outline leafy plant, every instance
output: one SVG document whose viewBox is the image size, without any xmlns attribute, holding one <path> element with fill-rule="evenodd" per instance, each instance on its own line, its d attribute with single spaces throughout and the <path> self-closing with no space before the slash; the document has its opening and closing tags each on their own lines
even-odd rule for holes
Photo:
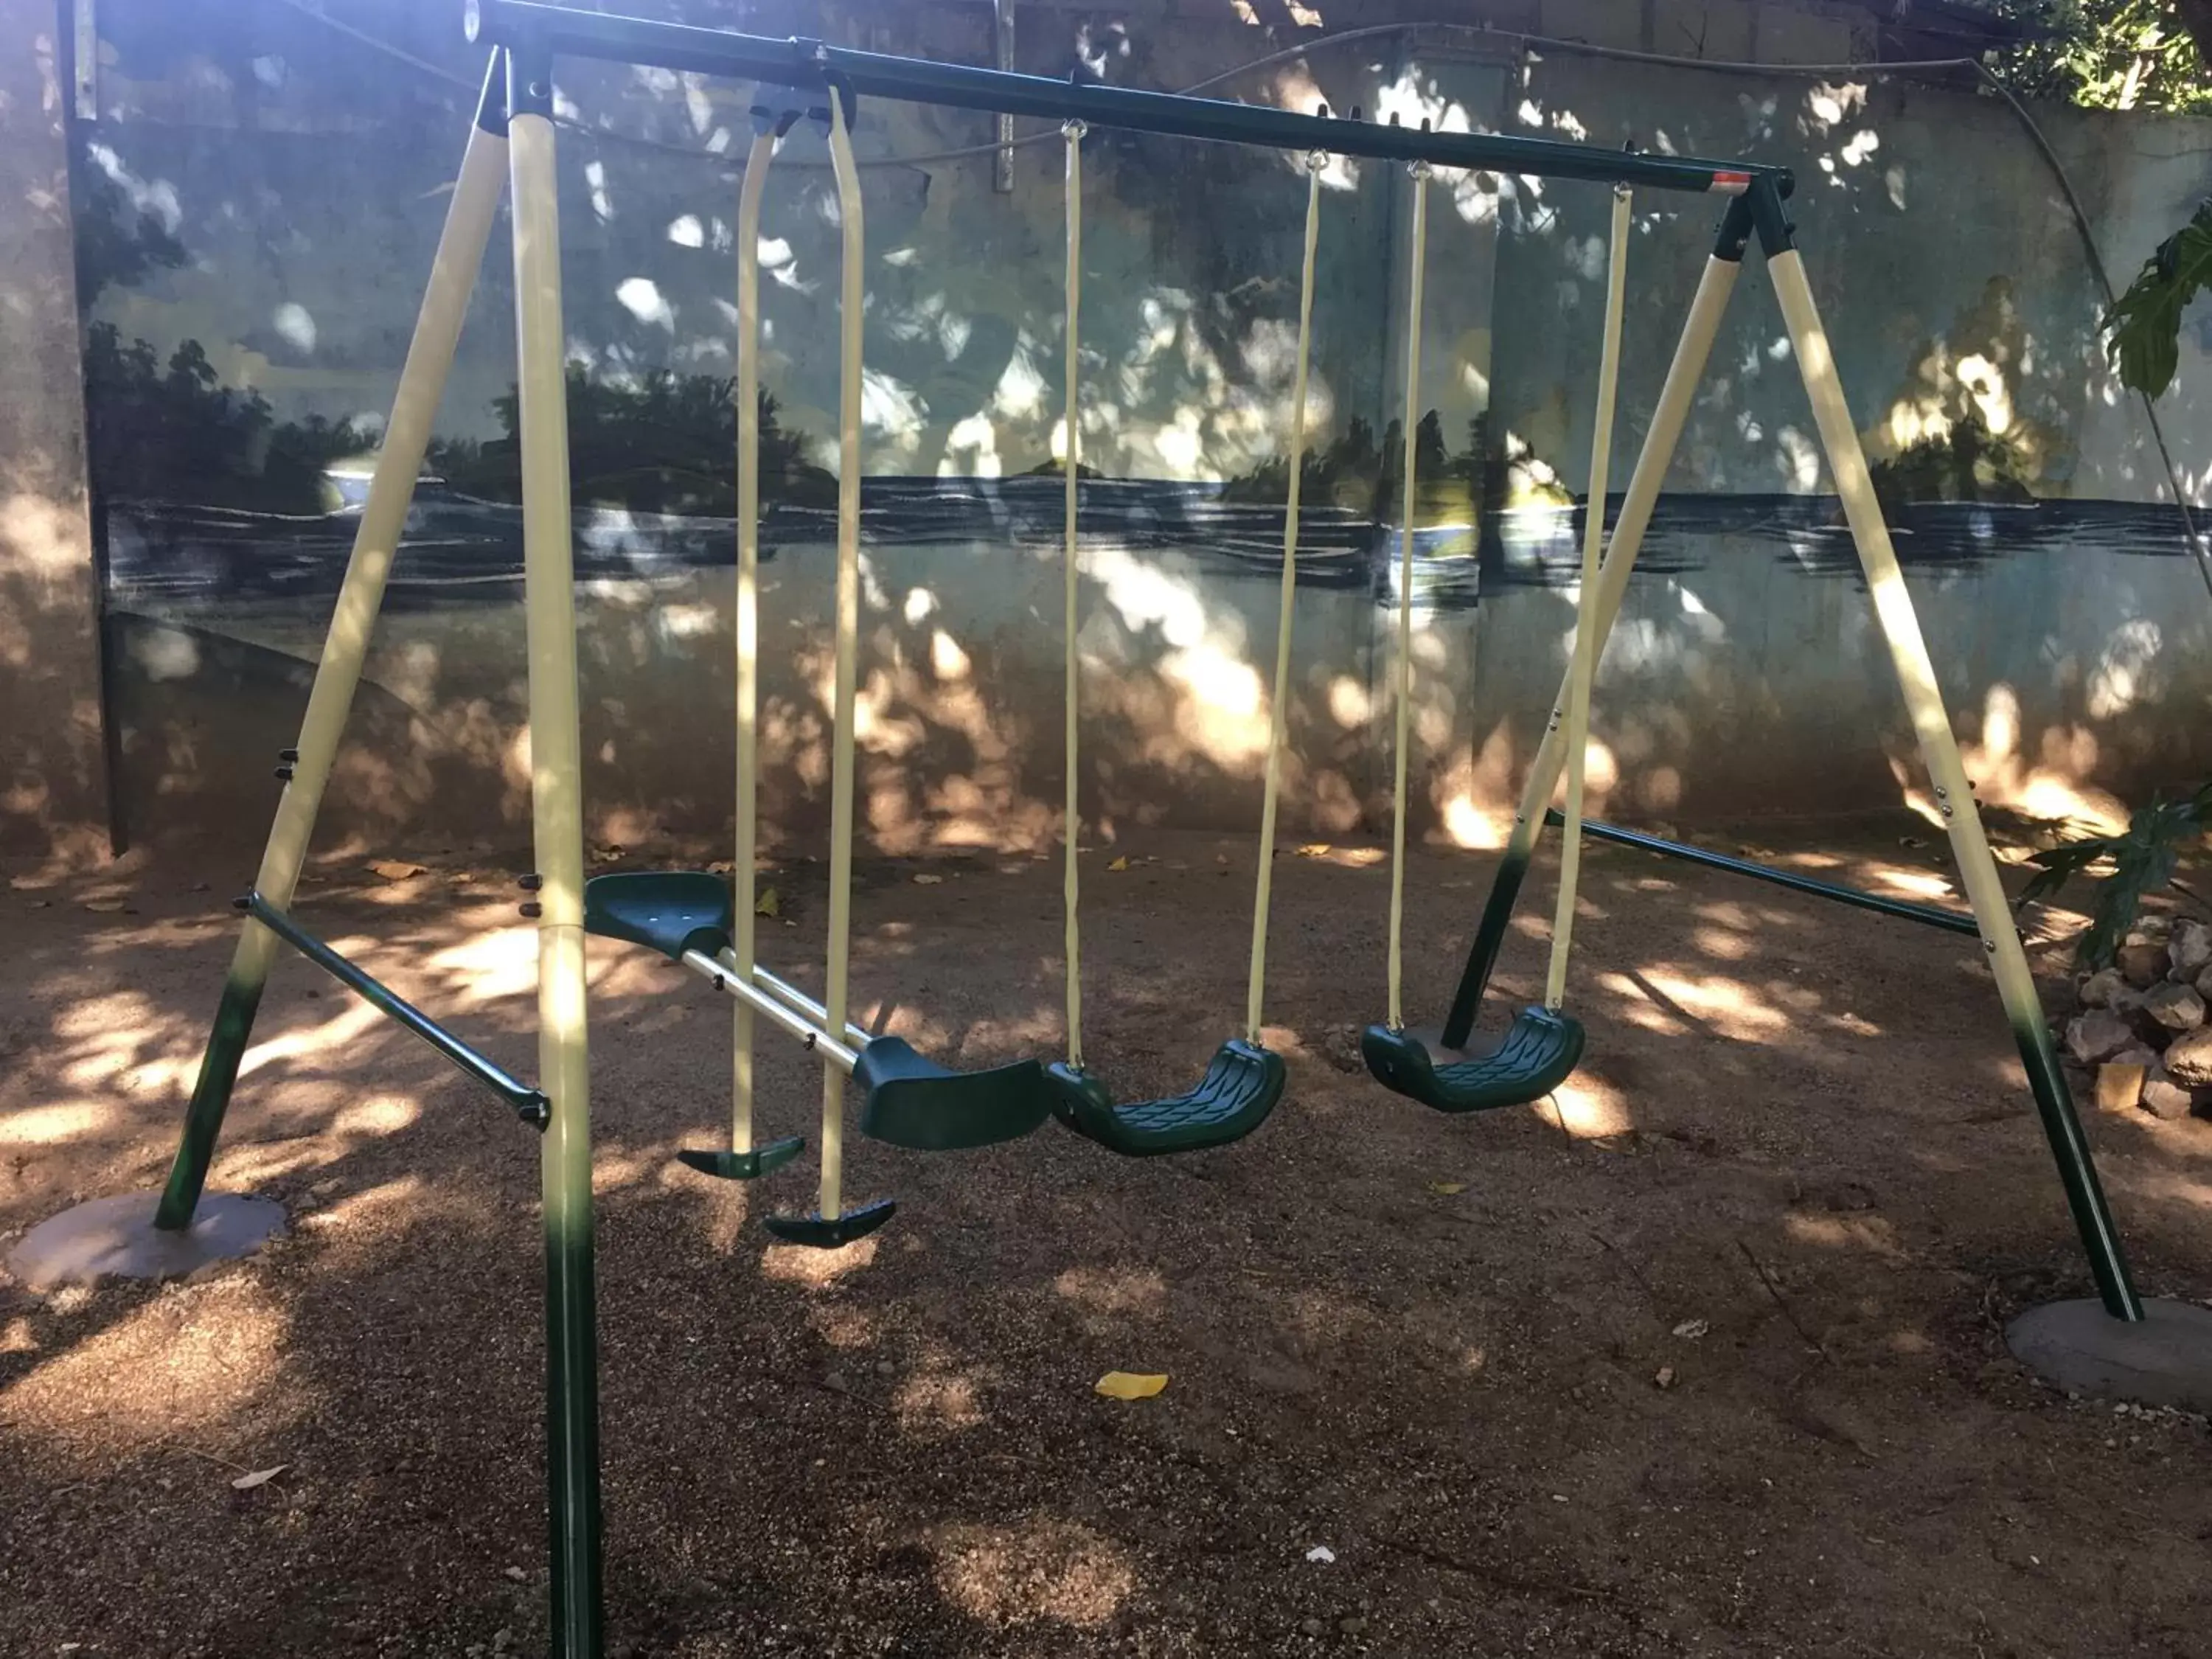
<svg viewBox="0 0 2212 1659">
<path fill-rule="evenodd" d="M 2037 870 L 2019 896 L 2020 907 L 2053 896 L 2075 875 L 2093 874 L 2093 866 L 2109 860 L 2112 870 L 2101 879 L 2092 906 L 2090 924 L 2076 946 L 2079 964 L 2092 970 L 2109 966 L 2134 923 L 2146 896 L 2173 884 L 2180 854 L 2212 828 L 2212 782 L 2186 799 L 2170 801 L 2159 797 L 2134 812 L 2127 830 L 2119 835 L 2084 837 L 2037 854 L 2028 860 Z"/>
<path fill-rule="evenodd" d="M 2212 201 L 2206 201 L 2184 227 L 2160 246 L 2103 319 L 2108 354 L 2125 386 L 2154 397 L 2166 390 L 2178 367 L 2179 330 L 2183 311 L 2199 291 L 2212 284 Z"/>
</svg>

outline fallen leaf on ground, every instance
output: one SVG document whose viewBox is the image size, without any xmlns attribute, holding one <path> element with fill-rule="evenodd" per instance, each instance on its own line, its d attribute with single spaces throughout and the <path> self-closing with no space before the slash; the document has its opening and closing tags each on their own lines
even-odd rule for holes
<svg viewBox="0 0 2212 1659">
<path fill-rule="evenodd" d="M 87 902 L 83 907 L 87 911 L 100 914 L 123 914 L 128 912 L 129 908 L 125 902 L 119 900 L 96 900 Z"/>
<path fill-rule="evenodd" d="M 1337 1559 L 1334 1551 L 1325 1545 L 1316 1545 L 1306 1553 L 1305 1558 L 1308 1562 L 1325 1565 L 1333 1563 Z"/>
<path fill-rule="evenodd" d="M 266 1484 L 288 1468 L 289 1465 L 278 1465 L 240 1474 L 229 1482 L 234 1489 L 240 1491 L 252 1490 Z"/>
<path fill-rule="evenodd" d="M 625 850 L 620 844 L 609 844 L 593 848 L 591 852 L 592 861 L 604 863 L 617 861 L 623 857 Z"/>
<path fill-rule="evenodd" d="M 1674 1337 L 1690 1340 L 1700 1339 L 1708 1334 L 1711 1328 L 1710 1322 L 1702 1318 L 1692 1318 L 1680 1322 L 1674 1327 L 1672 1334 Z"/>
<path fill-rule="evenodd" d="M 757 916 L 776 917 L 780 915 L 780 896 L 776 887 L 770 886 L 761 890 L 755 901 L 753 908 Z"/>
<path fill-rule="evenodd" d="M 924 872 L 915 874 L 912 878 L 915 884 L 932 885 L 942 884 L 945 878 L 942 875 L 933 873 Z"/>
<path fill-rule="evenodd" d="M 1122 1401 L 1133 1401 L 1158 1395 L 1168 1385 L 1169 1378 L 1166 1374 L 1141 1374 L 1115 1370 L 1103 1374 L 1094 1386 L 1098 1395 Z"/>
<path fill-rule="evenodd" d="M 1309 858 L 1322 858 L 1333 852 L 1333 845 L 1328 843 L 1312 843 L 1299 846 L 1296 850 L 1299 856 Z"/>
<path fill-rule="evenodd" d="M 1109 862 L 1107 867 L 1108 871 L 1113 872 L 1126 872 L 1130 866 L 1130 859 L 1125 855 L 1117 857 Z"/>
<path fill-rule="evenodd" d="M 1653 1376 L 1656 1386 L 1663 1390 L 1672 1387 L 1676 1378 L 1675 1369 L 1669 1365 L 1662 1365 Z"/>
<path fill-rule="evenodd" d="M 427 866 L 403 860 L 379 860 L 371 861 L 367 867 L 373 873 L 387 881 L 398 881 L 406 880 L 427 872 Z"/>
<path fill-rule="evenodd" d="M 733 860 L 726 860 L 710 861 L 706 867 L 709 873 L 722 875 L 729 875 L 734 873 L 735 865 Z"/>
<path fill-rule="evenodd" d="M 1462 1182 L 1429 1182 L 1428 1189 L 1431 1193 L 1441 1195 L 1455 1195 L 1466 1190 L 1468 1183 Z"/>
<path fill-rule="evenodd" d="M 1927 847 L 1927 842 L 1922 839 L 1908 836 L 1899 837 L 1897 843 L 1899 847 L 1910 849 L 1920 849 Z"/>
</svg>

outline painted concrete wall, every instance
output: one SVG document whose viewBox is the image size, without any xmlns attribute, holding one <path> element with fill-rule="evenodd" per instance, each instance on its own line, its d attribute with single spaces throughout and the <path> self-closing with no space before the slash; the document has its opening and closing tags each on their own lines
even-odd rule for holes
<svg viewBox="0 0 2212 1659">
<path fill-rule="evenodd" d="M 2045 171 L 2002 106 L 1959 93 L 1654 69 L 1552 54 L 1526 64 L 1497 41 L 1433 30 L 1245 73 L 1221 90 L 1301 106 L 1792 161 L 1804 180 L 1803 238 L 1857 415 L 1875 452 L 1896 458 L 1972 424 L 2004 475 L 1983 500 L 1908 507 L 1899 540 L 1985 796 L 2056 812 L 2203 770 L 2207 600 L 2175 538 L 2139 414 L 2116 396 L 2091 337 L 2097 297 Z M 267 453 L 264 495 L 121 503 L 112 518 L 125 811 L 148 835 L 232 827 L 273 799 L 268 757 L 288 741 L 348 530 L 343 511 L 278 495 L 279 462 L 388 396 L 471 99 L 465 88 L 361 53 L 295 12 L 106 0 L 101 120 L 82 136 L 102 210 L 140 232 L 131 268 L 92 296 L 88 321 L 172 379 L 176 361 Z M 1255 817 L 1281 525 L 1264 471 L 1285 435 L 1303 179 L 1286 158 L 1100 133 L 1087 148 L 1085 461 L 1112 478 L 1089 489 L 1084 652 L 1093 811 L 1111 821 L 1243 825 Z M 1023 149 L 1011 198 L 992 192 L 988 158 L 877 165 L 867 172 L 870 529 L 865 790 L 872 832 L 887 847 L 1042 838 L 1060 795 L 1057 485 L 1019 476 L 1053 455 L 1060 403 L 1060 146 Z M 1763 277 L 1753 262 L 1606 668 L 1595 775 L 1614 811 L 1680 819 L 1893 805 L 1917 772 Z M 1510 460 L 1506 511 L 1421 538 L 1419 767 L 1424 825 L 1469 842 L 1491 836 L 1558 679 L 1571 629 L 1572 493 L 1586 467 L 1605 205 L 1598 189 L 1447 176 L 1437 184 L 1419 401 L 1458 466 L 1479 439 Z M 511 289 L 496 256 L 480 289 L 446 408 L 448 485 L 425 491 L 331 805 L 343 833 L 508 836 L 524 821 L 513 513 L 465 489 L 497 450 L 512 369 Z M 576 67 L 559 88 L 577 121 L 672 149 L 562 133 L 571 360 L 601 387 L 730 372 L 730 241 L 744 90 L 651 73 Z M 590 785 L 609 835 L 716 828 L 728 798 L 728 524 L 704 498 L 672 514 L 606 504 L 579 514 Z M 1373 474 L 1306 523 L 1289 822 L 1337 833 L 1375 819 L 1386 780 L 1392 539 L 1373 520 Z M 1337 163 L 1328 172 L 1310 420 L 1316 447 L 1386 432 L 1403 394 L 1406 182 L 1390 170 Z M 769 383 L 804 466 L 832 463 L 837 225 L 819 139 L 800 135 L 776 166 L 767 220 Z M 818 820 L 830 527 L 801 481 L 767 526 L 770 802 L 787 825 Z M 1860 9 L 1742 3 L 1571 6 L 1491 6 L 1498 23 L 1646 48 L 1826 61 L 1863 47 Z M 2194 204 L 2207 126 L 2042 112 L 2122 272 Z M 1164 16 L 1025 5 L 1023 67 L 1181 87 L 1273 46 L 1225 9 Z M 1615 478 L 1624 481 L 1716 216 L 1703 199 L 1641 203 Z M 981 11 L 696 5 L 684 15 L 975 62 L 988 56 Z M 855 143 L 871 158 L 922 155 L 987 140 L 982 117 L 868 105 Z M 466 83 L 475 70 L 432 5 L 362 10 L 359 22 Z M 2167 414 L 2191 491 L 2203 483 L 2204 339 L 2192 334 Z"/>
<path fill-rule="evenodd" d="M 85 497 L 85 463 L 68 165 L 54 8 L 45 0 L 0 0 L 0 851 L 76 860 L 97 856 L 105 847 L 106 820 L 93 551 Z"/>
</svg>

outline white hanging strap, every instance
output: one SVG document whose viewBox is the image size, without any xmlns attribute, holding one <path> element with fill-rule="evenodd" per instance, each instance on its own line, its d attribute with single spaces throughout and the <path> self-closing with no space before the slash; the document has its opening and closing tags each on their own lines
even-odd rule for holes
<svg viewBox="0 0 2212 1659">
<path fill-rule="evenodd" d="M 855 694 L 858 634 L 864 241 L 860 188 L 842 98 L 835 86 L 828 89 L 831 118 L 829 137 L 839 204 L 842 235 L 838 506 L 836 592 L 831 840 L 824 1027 L 833 1034 L 844 1031 L 847 1018 L 854 833 Z M 825 1219 L 841 1214 L 844 1073 L 833 1061 L 823 1059 L 818 1212 Z"/>
<path fill-rule="evenodd" d="M 1631 191 L 1617 185 L 1613 197 L 1611 240 L 1598 393 L 1593 435 L 1565 728 L 1566 788 L 1559 891 L 1551 943 L 1545 1006 L 1556 1012 L 1564 1001 L 1578 884 L 1589 706 L 1600 624 L 1595 605 L 1604 532 L 1611 441 L 1616 406 L 1632 204 Z"/>
<path fill-rule="evenodd" d="M 737 574 L 734 596 L 736 767 L 732 950 L 734 968 L 742 982 L 750 984 L 756 962 L 755 872 L 757 848 L 759 451 L 758 388 L 758 234 L 766 179 L 776 142 L 772 131 L 756 132 L 749 151 L 739 197 L 737 234 L 738 368 L 735 391 L 738 426 Z M 750 1152 L 753 1144 L 755 1012 L 743 999 L 732 999 L 733 1057 L 731 1148 L 734 1152 Z"/>
<path fill-rule="evenodd" d="M 1087 130 L 1082 121 L 1069 121 L 1063 125 L 1066 150 L 1065 214 L 1066 232 L 1064 582 L 1065 737 L 1064 879 L 1065 974 L 1067 1064 L 1079 1071 L 1082 1066 L 1079 844 L 1080 837 L 1079 744 L 1080 672 L 1078 646 L 1079 606 L 1079 363 L 1078 331 L 1080 292 L 1081 215 L 1081 143 Z"/>
<path fill-rule="evenodd" d="M 1269 742 L 1266 764 L 1245 1024 L 1248 1041 L 1260 1043 L 1276 823 L 1289 698 L 1303 465 L 1307 415 L 1312 308 L 1315 286 L 1322 173 L 1329 158 L 1317 150 L 1308 155 L 1309 192 L 1304 228 L 1298 326 L 1293 386 L 1293 413 L 1287 454 L 1288 470 L 1276 658 L 1272 690 Z"/>
<path fill-rule="evenodd" d="M 1402 966 L 1406 832 L 1409 781 L 1410 712 L 1413 690 L 1412 610 L 1416 490 L 1416 433 L 1419 415 L 1419 377 L 1430 166 L 1417 161 L 1409 169 L 1413 182 L 1405 397 L 1401 423 L 1403 444 L 1401 550 L 1395 649 L 1395 759 L 1388 957 L 1388 1024 L 1392 1030 L 1403 1030 Z"/>
</svg>

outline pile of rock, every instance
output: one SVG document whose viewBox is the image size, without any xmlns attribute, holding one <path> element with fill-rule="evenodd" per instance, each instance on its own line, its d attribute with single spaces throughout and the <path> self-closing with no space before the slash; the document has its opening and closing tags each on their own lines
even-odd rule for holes
<svg viewBox="0 0 2212 1659">
<path fill-rule="evenodd" d="M 2064 1023 L 2063 1038 L 2065 1052 L 2094 1074 L 2095 1103 L 2106 1111 L 2144 1110 L 2161 1118 L 2183 1118 L 2197 1109 L 2212 1115 L 2212 1026 L 2207 1024 L 2208 1003 L 2212 1003 L 2212 926 L 2148 915 L 2136 922 L 2110 967 L 2083 977 L 2075 988 L 2081 1012 Z"/>
</svg>

